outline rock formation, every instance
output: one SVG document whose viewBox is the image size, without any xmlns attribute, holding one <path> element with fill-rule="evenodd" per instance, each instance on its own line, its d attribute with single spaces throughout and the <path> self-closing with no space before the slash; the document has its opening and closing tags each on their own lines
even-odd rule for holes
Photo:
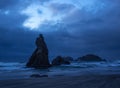
<svg viewBox="0 0 120 88">
<path fill-rule="evenodd" d="M 67 57 L 63 57 L 65 61 L 70 61 L 71 62 L 75 60 L 71 57 L 69 56 L 68 56 Z"/>
<path fill-rule="evenodd" d="M 37 74 L 33 74 L 29 77 L 39 78 L 44 77 L 48 77 L 48 75 L 43 75 Z"/>
<path fill-rule="evenodd" d="M 57 65 L 66 64 L 70 64 L 70 62 L 66 60 L 62 57 L 61 56 L 57 56 L 54 60 L 53 58 L 52 64 L 53 66 Z"/>
<path fill-rule="evenodd" d="M 48 58 L 48 49 L 46 44 L 44 40 L 44 38 L 42 34 L 40 34 L 38 38 L 37 38 L 35 43 L 36 43 L 37 48 L 36 49 L 33 53 L 28 62 L 26 65 L 28 67 L 41 68 L 45 68 L 43 67 L 47 68 L 45 67 L 50 67 L 50 64 Z"/>
<path fill-rule="evenodd" d="M 77 61 L 83 61 L 92 62 L 105 61 L 105 60 L 96 55 L 90 54 L 83 56 L 78 58 Z"/>
</svg>

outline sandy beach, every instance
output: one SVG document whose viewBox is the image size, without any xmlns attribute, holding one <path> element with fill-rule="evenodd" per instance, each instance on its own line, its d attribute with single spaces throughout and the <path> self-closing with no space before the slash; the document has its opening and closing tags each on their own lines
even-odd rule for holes
<svg viewBox="0 0 120 88">
<path fill-rule="evenodd" d="M 116 74 L 112 74 L 108 75 L 92 75 L 76 76 L 67 76 L 51 77 L 35 78 L 21 79 L 5 80 L 1 80 L 0 83 L 0 88 L 120 88 L 120 75 Z"/>
</svg>

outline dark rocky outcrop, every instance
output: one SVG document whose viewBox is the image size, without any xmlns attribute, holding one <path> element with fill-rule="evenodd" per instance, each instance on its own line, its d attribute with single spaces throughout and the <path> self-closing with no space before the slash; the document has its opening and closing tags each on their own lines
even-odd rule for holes
<svg viewBox="0 0 120 88">
<path fill-rule="evenodd" d="M 77 61 L 83 61 L 92 62 L 105 61 L 105 60 L 100 57 L 96 55 L 90 54 L 83 56 L 78 58 Z"/>
<path fill-rule="evenodd" d="M 28 67 L 41 68 L 45 68 L 50 67 L 50 64 L 48 58 L 48 49 L 44 40 L 44 38 L 42 34 L 40 34 L 38 38 L 36 40 L 36 44 L 37 48 L 36 49 L 33 53 L 28 62 L 26 65 Z"/>
<path fill-rule="evenodd" d="M 63 57 L 65 61 L 71 61 L 69 62 L 74 61 L 72 57 L 68 56 L 67 57 Z"/>
<path fill-rule="evenodd" d="M 48 75 L 43 75 L 37 74 L 33 74 L 29 77 L 39 78 L 44 77 L 48 77 Z"/>
<path fill-rule="evenodd" d="M 57 56 L 54 60 L 53 58 L 52 64 L 53 66 L 57 65 L 66 64 L 70 64 L 70 61 L 66 60 L 62 57 L 61 56 Z"/>
</svg>

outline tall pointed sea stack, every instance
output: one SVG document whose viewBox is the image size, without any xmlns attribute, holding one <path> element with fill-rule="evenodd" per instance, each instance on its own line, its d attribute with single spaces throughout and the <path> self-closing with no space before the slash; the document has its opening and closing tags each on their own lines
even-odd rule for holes
<svg viewBox="0 0 120 88">
<path fill-rule="evenodd" d="M 40 34 L 38 38 L 37 38 L 35 43 L 36 43 L 37 48 L 36 49 L 33 53 L 29 60 L 28 64 L 27 62 L 27 67 L 41 68 L 45 68 L 43 67 L 47 68 L 45 67 L 50 67 L 50 64 L 48 58 L 48 49 L 46 44 L 44 40 L 44 38 L 42 34 Z"/>
</svg>

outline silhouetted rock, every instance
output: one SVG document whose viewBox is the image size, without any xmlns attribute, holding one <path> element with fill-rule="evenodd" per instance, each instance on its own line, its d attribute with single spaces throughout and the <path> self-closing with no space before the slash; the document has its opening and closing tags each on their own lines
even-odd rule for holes
<svg viewBox="0 0 120 88">
<path fill-rule="evenodd" d="M 44 75 L 36 74 L 32 74 L 30 77 L 38 78 L 43 77 L 48 77 L 48 75 Z"/>
<path fill-rule="evenodd" d="M 65 61 L 71 61 L 69 62 L 73 61 L 73 58 L 69 56 L 65 57 L 63 57 Z"/>
<path fill-rule="evenodd" d="M 56 65 L 66 64 L 70 64 L 70 62 L 66 60 L 62 57 L 61 56 L 57 56 L 54 60 L 53 58 L 52 64 L 53 66 Z"/>
<path fill-rule="evenodd" d="M 36 40 L 36 44 L 37 48 L 36 49 L 33 53 L 29 60 L 29 61 L 26 66 L 29 67 L 39 68 L 43 68 L 50 67 L 50 64 L 48 58 L 48 49 L 44 40 L 44 38 L 42 34 L 40 34 L 38 38 Z"/>
<path fill-rule="evenodd" d="M 89 54 L 78 58 L 77 61 L 82 61 L 93 62 L 104 61 L 106 60 L 104 60 L 98 56 L 91 54 Z"/>
</svg>

